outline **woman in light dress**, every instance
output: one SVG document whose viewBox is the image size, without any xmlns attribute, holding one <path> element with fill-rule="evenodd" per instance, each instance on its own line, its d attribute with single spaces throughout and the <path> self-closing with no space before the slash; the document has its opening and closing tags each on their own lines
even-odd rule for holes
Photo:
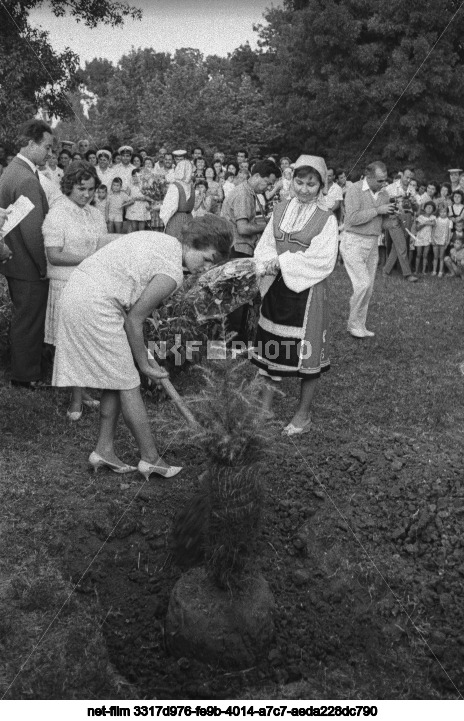
<svg viewBox="0 0 464 721">
<path fill-rule="evenodd" d="M 45 342 L 56 346 L 57 329 L 61 295 L 73 272 L 78 264 L 116 236 L 108 236 L 105 219 L 97 208 L 90 205 L 100 181 L 95 168 L 86 161 L 75 161 L 69 165 L 61 181 L 63 195 L 51 208 L 45 219 L 42 227 L 47 260 L 47 275 L 50 280 L 45 329 Z M 84 405 L 91 408 L 98 407 L 99 402 L 91 398 L 83 387 L 77 386 L 72 388 L 71 402 L 67 412 L 67 418 L 75 422 L 81 418 Z"/>
<path fill-rule="evenodd" d="M 327 176 L 327 167 L 322 157 L 303 155 L 295 163 L 291 188 L 292 198 L 277 205 L 257 245 L 254 256 L 262 270 L 267 273 L 260 282 L 262 301 L 258 329 L 251 360 L 267 379 L 263 399 L 264 409 L 270 414 L 274 393 L 283 377 L 297 377 L 301 379 L 300 398 L 297 408 L 290 422 L 282 431 L 289 436 L 309 432 L 311 425 L 311 405 L 320 374 L 330 369 L 328 346 L 329 341 L 327 279 L 334 269 L 338 250 L 338 230 L 335 215 L 325 204 L 323 193 Z"/>
<path fill-rule="evenodd" d="M 123 463 L 115 453 L 114 438 L 120 411 L 138 446 L 140 455 L 139 470 L 147 479 L 152 472 L 169 478 L 180 471 L 180 467 L 167 464 L 159 455 L 150 427 L 149 419 L 141 396 L 139 372 L 156 382 L 168 375 L 149 354 L 144 344 L 143 325 L 147 317 L 183 283 L 183 266 L 192 273 L 198 273 L 227 258 L 232 244 L 232 235 L 227 222 L 212 215 L 192 220 L 182 231 L 181 242 L 172 236 L 153 231 L 141 231 L 121 236 L 83 262 L 74 272 L 62 295 L 62 305 L 58 328 L 53 384 L 59 386 L 83 386 L 103 389 L 100 408 L 100 428 L 98 441 L 88 460 L 95 470 L 104 465 L 117 473 L 126 473 L 137 469 Z"/>
<path fill-rule="evenodd" d="M 177 165 L 174 171 L 174 181 L 170 183 L 160 210 L 160 218 L 164 224 L 166 233 L 180 239 L 183 226 L 191 219 L 195 201 L 194 187 L 192 181 L 193 171 L 192 164 L 186 160 L 181 160 Z"/>
</svg>

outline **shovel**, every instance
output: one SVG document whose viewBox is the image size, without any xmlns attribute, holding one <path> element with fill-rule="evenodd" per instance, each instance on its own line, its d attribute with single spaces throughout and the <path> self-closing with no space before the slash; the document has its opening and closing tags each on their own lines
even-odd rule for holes
<svg viewBox="0 0 464 721">
<path fill-rule="evenodd" d="M 168 378 L 163 378 L 158 381 L 161 386 L 174 403 L 179 411 L 189 424 L 196 427 L 197 422 L 185 403 Z M 156 370 L 162 370 L 149 349 L 147 349 L 148 356 Z"/>
</svg>

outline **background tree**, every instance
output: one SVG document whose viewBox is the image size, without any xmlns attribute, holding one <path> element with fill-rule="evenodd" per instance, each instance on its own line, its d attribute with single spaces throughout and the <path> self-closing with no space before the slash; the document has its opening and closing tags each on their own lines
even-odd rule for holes
<svg viewBox="0 0 464 721">
<path fill-rule="evenodd" d="M 28 22 L 28 14 L 30 10 L 44 4 L 43 0 L 4 0 L 0 5 L 0 136 L 13 142 L 18 124 L 35 115 L 39 108 L 45 108 L 50 114 L 62 117 L 68 116 L 73 112 L 65 93 L 74 91 L 79 83 L 77 55 L 68 49 L 61 53 L 55 52 L 48 41 L 48 33 L 31 28 Z M 77 0 L 71 4 L 65 0 L 50 0 L 49 5 L 57 16 L 69 14 L 92 28 L 101 22 L 115 26 L 121 24 L 125 17 L 141 18 L 141 11 L 122 2 L 110 0 Z"/>
<path fill-rule="evenodd" d="M 284 0 L 283 7 L 273 8 L 265 13 L 267 24 L 257 26 L 260 39 L 259 70 L 264 94 L 269 100 L 273 120 L 286 125 L 287 133 L 275 147 L 290 152 L 316 152 L 351 167 L 358 163 L 361 168 L 368 157 L 379 156 L 391 163 L 415 162 L 425 167 L 440 167 L 462 153 L 464 110 L 462 100 L 464 87 L 462 35 L 464 22 L 460 13 L 450 22 L 460 3 L 455 0 L 439 0 L 426 6 L 419 0 L 393 0 L 387 4 L 377 0 Z"/>
</svg>

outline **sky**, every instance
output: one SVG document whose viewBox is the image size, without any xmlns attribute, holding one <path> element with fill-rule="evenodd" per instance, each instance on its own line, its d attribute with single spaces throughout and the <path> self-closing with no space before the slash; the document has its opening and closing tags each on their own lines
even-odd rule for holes
<svg viewBox="0 0 464 721">
<path fill-rule="evenodd" d="M 48 31 L 51 45 L 57 51 L 61 51 L 67 46 L 79 55 L 82 63 L 95 57 L 104 57 L 115 63 L 133 47 L 138 48 L 152 47 L 155 51 L 172 52 L 182 47 L 198 48 L 205 56 L 214 54 L 225 56 L 240 45 L 249 41 L 252 48 L 257 46 L 257 34 L 253 30 L 253 24 L 263 22 L 263 13 L 267 8 L 280 5 L 279 0 L 128 0 L 128 4 L 143 9 L 143 21 L 126 20 L 122 29 L 115 29 L 102 25 L 94 29 L 88 28 L 71 17 L 57 18 L 45 5 L 29 13 L 32 26 L 39 26 Z"/>
</svg>

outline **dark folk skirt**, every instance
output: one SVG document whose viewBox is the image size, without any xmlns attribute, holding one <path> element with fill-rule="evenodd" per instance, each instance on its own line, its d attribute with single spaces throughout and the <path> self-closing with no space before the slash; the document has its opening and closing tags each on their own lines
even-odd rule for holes
<svg viewBox="0 0 464 721">
<path fill-rule="evenodd" d="M 298 294 L 287 287 L 280 272 L 263 298 L 257 332 L 251 358 L 252 362 L 271 376 L 294 377 L 319 377 L 321 373 L 329 370 L 330 364 L 328 353 L 328 308 L 327 279 Z"/>
</svg>

